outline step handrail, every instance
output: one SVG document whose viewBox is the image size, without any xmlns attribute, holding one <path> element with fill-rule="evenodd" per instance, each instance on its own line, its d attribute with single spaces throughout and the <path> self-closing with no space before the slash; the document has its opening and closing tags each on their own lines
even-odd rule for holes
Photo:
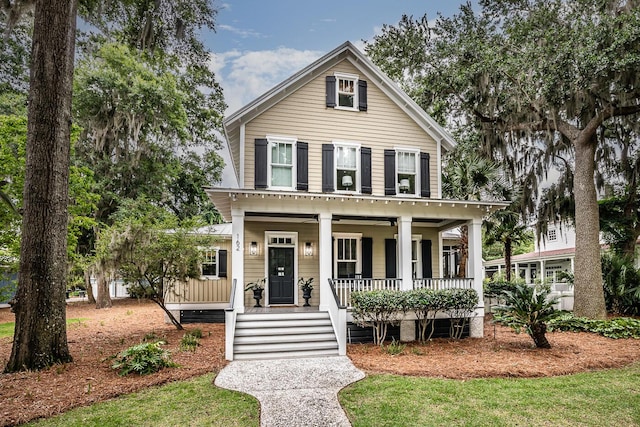
<svg viewBox="0 0 640 427">
<path fill-rule="evenodd" d="M 237 279 L 234 278 L 232 282 L 232 286 L 230 299 L 230 303 L 229 307 L 225 309 L 225 356 L 226 360 L 233 360 L 234 353 L 234 349 L 233 345 L 235 336 L 235 330 L 236 318 L 237 314 L 234 307 L 236 290 L 237 288 Z"/>
<path fill-rule="evenodd" d="M 329 298 L 328 310 L 330 317 L 338 343 L 338 353 L 341 357 L 346 355 L 346 335 L 347 309 L 346 305 L 341 304 L 334 285 L 333 280 L 329 277 L 328 282 L 329 286 L 333 294 L 333 302 Z"/>
</svg>

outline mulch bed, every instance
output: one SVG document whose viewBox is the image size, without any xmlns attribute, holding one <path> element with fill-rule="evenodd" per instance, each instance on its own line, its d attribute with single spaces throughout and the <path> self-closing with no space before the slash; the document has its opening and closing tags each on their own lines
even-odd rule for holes
<svg viewBox="0 0 640 427">
<path fill-rule="evenodd" d="M 185 324 L 185 330 L 201 329 L 205 334 L 196 352 L 179 352 L 179 343 L 185 331 L 178 331 L 171 325 L 165 324 L 162 311 L 152 302 L 124 299 L 114 301 L 114 308 L 99 310 L 84 302 L 70 303 L 67 310 L 67 318 L 86 318 L 68 327 L 68 339 L 73 362 L 38 372 L 0 374 L 0 425 L 14 425 L 64 412 L 74 407 L 87 405 L 156 385 L 218 371 L 227 364 L 224 358 L 224 324 Z M 485 377 L 533 377 L 561 375 L 597 369 L 620 367 L 640 360 L 640 340 L 612 340 L 594 334 L 561 332 L 547 334 L 553 349 L 539 350 L 532 347 L 532 342 L 526 334 L 517 335 L 509 329 L 498 326 L 494 327 L 488 320 L 485 326 L 485 338 L 460 340 L 436 339 L 425 345 L 409 343 L 401 355 L 392 356 L 375 345 L 350 345 L 347 352 L 356 366 L 369 373 L 384 373 L 461 379 Z M 139 342 L 150 332 L 165 338 L 179 368 L 166 369 L 151 375 L 122 377 L 110 368 L 110 357 Z M 11 338 L 0 339 L 0 365 L 5 366 L 11 351 Z M 14 321 L 14 315 L 7 309 L 0 309 L 0 323 Z"/>
</svg>

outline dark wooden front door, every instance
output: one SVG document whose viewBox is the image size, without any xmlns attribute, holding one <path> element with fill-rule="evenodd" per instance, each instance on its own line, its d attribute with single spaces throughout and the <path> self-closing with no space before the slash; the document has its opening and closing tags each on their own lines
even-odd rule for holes
<svg viewBox="0 0 640 427">
<path fill-rule="evenodd" d="M 294 248 L 269 247 L 269 293 L 269 304 L 294 304 Z"/>
</svg>

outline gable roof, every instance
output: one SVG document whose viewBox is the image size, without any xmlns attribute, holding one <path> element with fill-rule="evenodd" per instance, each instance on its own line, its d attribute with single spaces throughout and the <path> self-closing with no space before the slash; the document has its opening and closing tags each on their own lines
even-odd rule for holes
<svg viewBox="0 0 640 427">
<path fill-rule="evenodd" d="M 237 130 L 243 123 L 247 123 L 291 94 L 338 63 L 346 59 L 352 63 L 368 79 L 369 83 L 374 84 L 438 143 L 447 150 L 452 150 L 456 143 L 452 136 L 432 118 L 414 101 L 349 41 L 347 41 L 330 52 L 309 65 L 226 118 L 223 122 L 226 135 L 235 135 Z M 232 159 L 236 167 L 239 159 Z M 239 143 L 239 141 L 231 141 L 227 138 L 228 143 Z"/>
</svg>

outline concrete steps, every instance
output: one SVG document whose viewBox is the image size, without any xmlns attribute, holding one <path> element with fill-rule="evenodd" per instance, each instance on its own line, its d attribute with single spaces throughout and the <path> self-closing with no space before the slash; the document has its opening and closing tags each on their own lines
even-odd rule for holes
<svg viewBox="0 0 640 427">
<path fill-rule="evenodd" d="M 286 358 L 303 357 L 334 356 L 338 355 L 338 345 L 328 312 L 290 312 L 286 313 L 253 313 L 237 314 L 234 342 L 234 360 Z"/>
</svg>

